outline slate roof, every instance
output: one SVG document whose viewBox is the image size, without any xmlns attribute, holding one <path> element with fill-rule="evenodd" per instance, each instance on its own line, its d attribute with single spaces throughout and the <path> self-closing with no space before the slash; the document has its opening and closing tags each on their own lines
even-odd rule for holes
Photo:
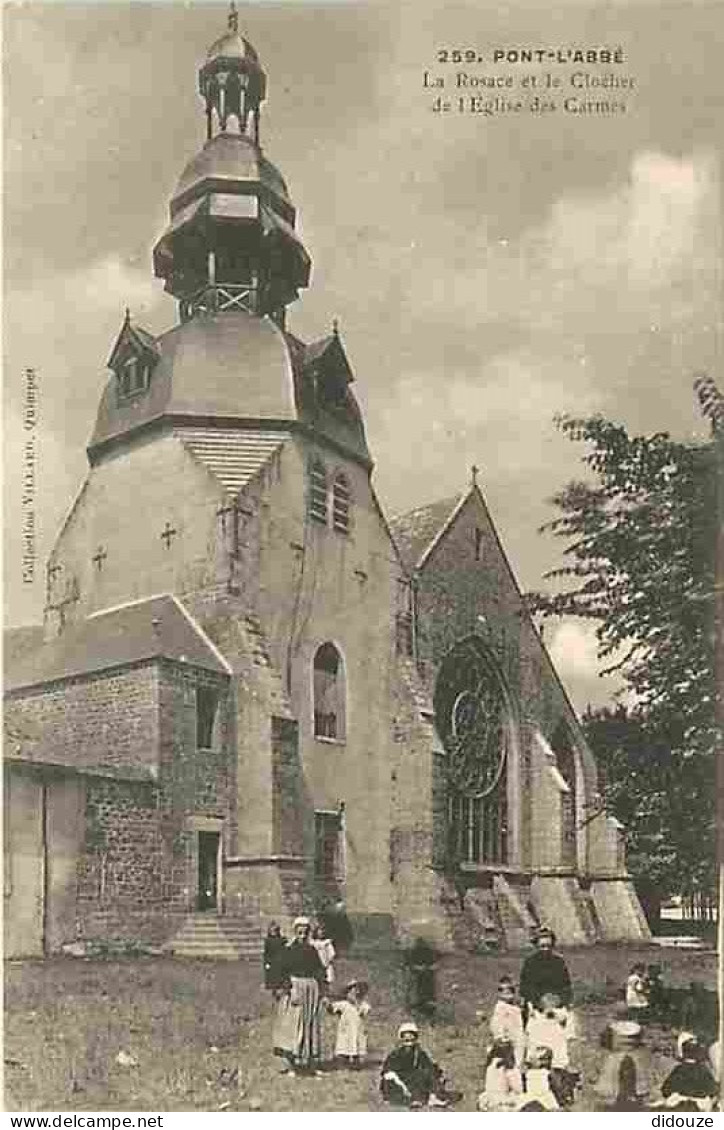
<svg viewBox="0 0 724 1130">
<path fill-rule="evenodd" d="M 420 565 L 425 554 L 468 493 L 446 498 L 418 508 L 391 519 L 389 523 L 393 538 L 406 568 L 411 571 Z"/>
<path fill-rule="evenodd" d="M 108 445 L 116 444 L 138 429 L 170 423 L 175 427 L 229 429 L 229 424 L 245 430 L 280 431 L 299 422 L 344 448 L 345 452 L 371 466 L 361 413 L 349 386 L 353 374 L 338 334 L 307 345 L 279 329 L 268 317 L 260 318 L 240 310 L 186 321 L 152 340 L 159 358 L 151 373 L 149 387 L 142 395 L 118 400 L 116 375 L 108 376 L 87 453 L 94 464 Z M 325 383 L 316 379 L 314 369 L 322 367 L 335 392 L 330 403 Z M 141 327 L 132 326 L 135 335 Z"/>
<path fill-rule="evenodd" d="M 271 427 L 297 419 L 294 374 L 288 346 L 282 333 L 270 319 L 237 311 L 203 319 L 195 318 L 176 326 L 155 339 L 159 360 L 152 372 L 148 392 L 123 401 L 118 401 L 115 375 L 109 376 L 99 407 L 95 428 L 88 450 L 92 459 L 98 447 L 140 426 L 166 418 L 218 418 L 221 427 L 224 420 L 253 421 Z"/>
<path fill-rule="evenodd" d="M 226 675 L 232 668 L 176 597 L 166 594 L 126 604 L 94 614 L 68 628 L 59 636 L 13 659 L 6 653 L 4 677 L 6 691 L 93 673 L 142 661 L 166 658 Z"/>
<path fill-rule="evenodd" d="M 262 431 L 240 429 L 186 428 L 175 432 L 186 448 L 221 482 L 228 493 L 237 494 L 269 461 L 280 448 L 288 437 L 288 433 L 276 430 Z"/>
</svg>

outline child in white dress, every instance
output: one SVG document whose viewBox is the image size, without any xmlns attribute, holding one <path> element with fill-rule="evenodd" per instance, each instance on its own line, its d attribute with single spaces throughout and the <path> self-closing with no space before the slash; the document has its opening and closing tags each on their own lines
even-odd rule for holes
<svg viewBox="0 0 724 1130">
<path fill-rule="evenodd" d="M 521 1096 L 521 1100 L 517 1109 L 522 1109 L 532 1103 L 538 1104 L 534 1109 L 541 1108 L 545 1111 L 553 1112 L 559 1110 L 560 1106 L 551 1085 L 551 1065 L 552 1055 L 550 1049 L 543 1047 L 529 1047 L 526 1056 L 527 1067 L 525 1078 L 525 1095 Z"/>
<path fill-rule="evenodd" d="M 571 1105 L 579 1078 L 578 1072 L 572 1071 L 569 1050 L 569 1042 L 577 1037 L 577 1026 L 574 1014 L 569 1008 L 561 1006 L 559 998 L 554 994 L 547 994 L 542 995 L 538 1008 L 533 1010 L 529 1019 L 526 1031 L 528 1060 L 540 1049 L 547 1049 L 551 1054 L 550 1084 L 559 1104 L 565 1107 Z"/>
<path fill-rule="evenodd" d="M 489 1021 L 490 1034 L 494 1042 L 509 1042 L 513 1046 L 515 1065 L 518 1069 L 522 1068 L 525 1048 L 525 1036 L 521 1009 L 516 1000 L 516 989 L 512 979 L 508 976 L 502 976 L 499 982 L 497 1000 Z"/>
<path fill-rule="evenodd" d="M 316 922 L 312 930 L 311 943 L 317 951 L 325 971 L 326 984 L 331 985 L 334 981 L 334 969 L 333 962 L 336 955 L 335 948 L 331 940 L 327 936 L 322 923 Z"/>
<path fill-rule="evenodd" d="M 646 969 L 643 963 L 636 963 L 632 968 L 625 984 L 625 1000 L 629 1021 L 641 1023 L 647 1019 L 650 1001 L 646 978 Z"/>
<path fill-rule="evenodd" d="M 367 1038 L 366 1023 L 370 1010 L 370 1006 L 367 1000 L 368 985 L 362 981 L 350 981 L 346 986 L 344 999 L 331 1003 L 329 1009 L 339 1017 L 335 1045 L 335 1057 L 341 1065 L 356 1068 L 364 1063 L 367 1052 Z"/>
<path fill-rule="evenodd" d="M 484 1090 L 478 1097 L 477 1110 L 491 1112 L 516 1110 L 522 1100 L 523 1092 L 522 1075 L 515 1062 L 515 1055 L 512 1043 L 508 1040 L 496 1040 L 488 1052 L 486 1067 Z"/>
</svg>

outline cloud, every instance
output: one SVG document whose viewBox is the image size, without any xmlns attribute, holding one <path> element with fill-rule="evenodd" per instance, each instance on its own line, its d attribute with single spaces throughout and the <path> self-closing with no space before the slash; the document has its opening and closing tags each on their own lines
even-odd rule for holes
<svg viewBox="0 0 724 1130">
<path fill-rule="evenodd" d="M 546 638 L 547 646 L 552 661 L 577 710 L 582 711 L 588 705 L 595 707 L 609 704 L 613 695 L 624 686 L 619 676 L 601 676 L 600 672 L 604 664 L 598 659 L 595 627 L 590 623 L 573 619 L 565 619 L 556 623 L 555 627 L 545 629 L 553 634 Z"/>
</svg>

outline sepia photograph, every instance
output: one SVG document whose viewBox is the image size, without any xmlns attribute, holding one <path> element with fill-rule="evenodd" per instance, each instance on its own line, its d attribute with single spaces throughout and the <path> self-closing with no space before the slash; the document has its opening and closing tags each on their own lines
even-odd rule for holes
<svg viewBox="0 0 724 1130">
<path fill-rule="evenodd" d="M 193 0 L 33 0 L 3 5 L 3 800 L 4 1110 L 16 1112 L 138 1112 L 124 1125 L 167 1127 L 166 1112 L 656 1112 L 674 1122 L 724 1109 L 721 1061 L 724 985 L 724 382 L 721 4 L 707 0 Z"/>
</svg>

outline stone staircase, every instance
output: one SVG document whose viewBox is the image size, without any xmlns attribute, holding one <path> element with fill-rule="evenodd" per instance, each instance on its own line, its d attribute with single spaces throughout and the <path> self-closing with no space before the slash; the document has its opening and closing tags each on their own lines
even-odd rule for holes
<svg viewBox="0 0 724 1130">
<path fill-rule="evenodd" d="M 496 874 L 493 880 L 493 888 L 507 948 L 517 949 L 526 947 L 530 942 L 533 931 L 537 924 L 528 906 L 528 891 L 515 887 L 503 874 Z"/>
<path fill-rule="evenodd" d="M 222 960 L 259 959 L 264 950 L 260 923 L 251 917 L 219 916 L 213 913 L 195 913 L 188 917 L 176 935 L 165 944 L 164 950 L 178 957 Z"/>
</svg>

